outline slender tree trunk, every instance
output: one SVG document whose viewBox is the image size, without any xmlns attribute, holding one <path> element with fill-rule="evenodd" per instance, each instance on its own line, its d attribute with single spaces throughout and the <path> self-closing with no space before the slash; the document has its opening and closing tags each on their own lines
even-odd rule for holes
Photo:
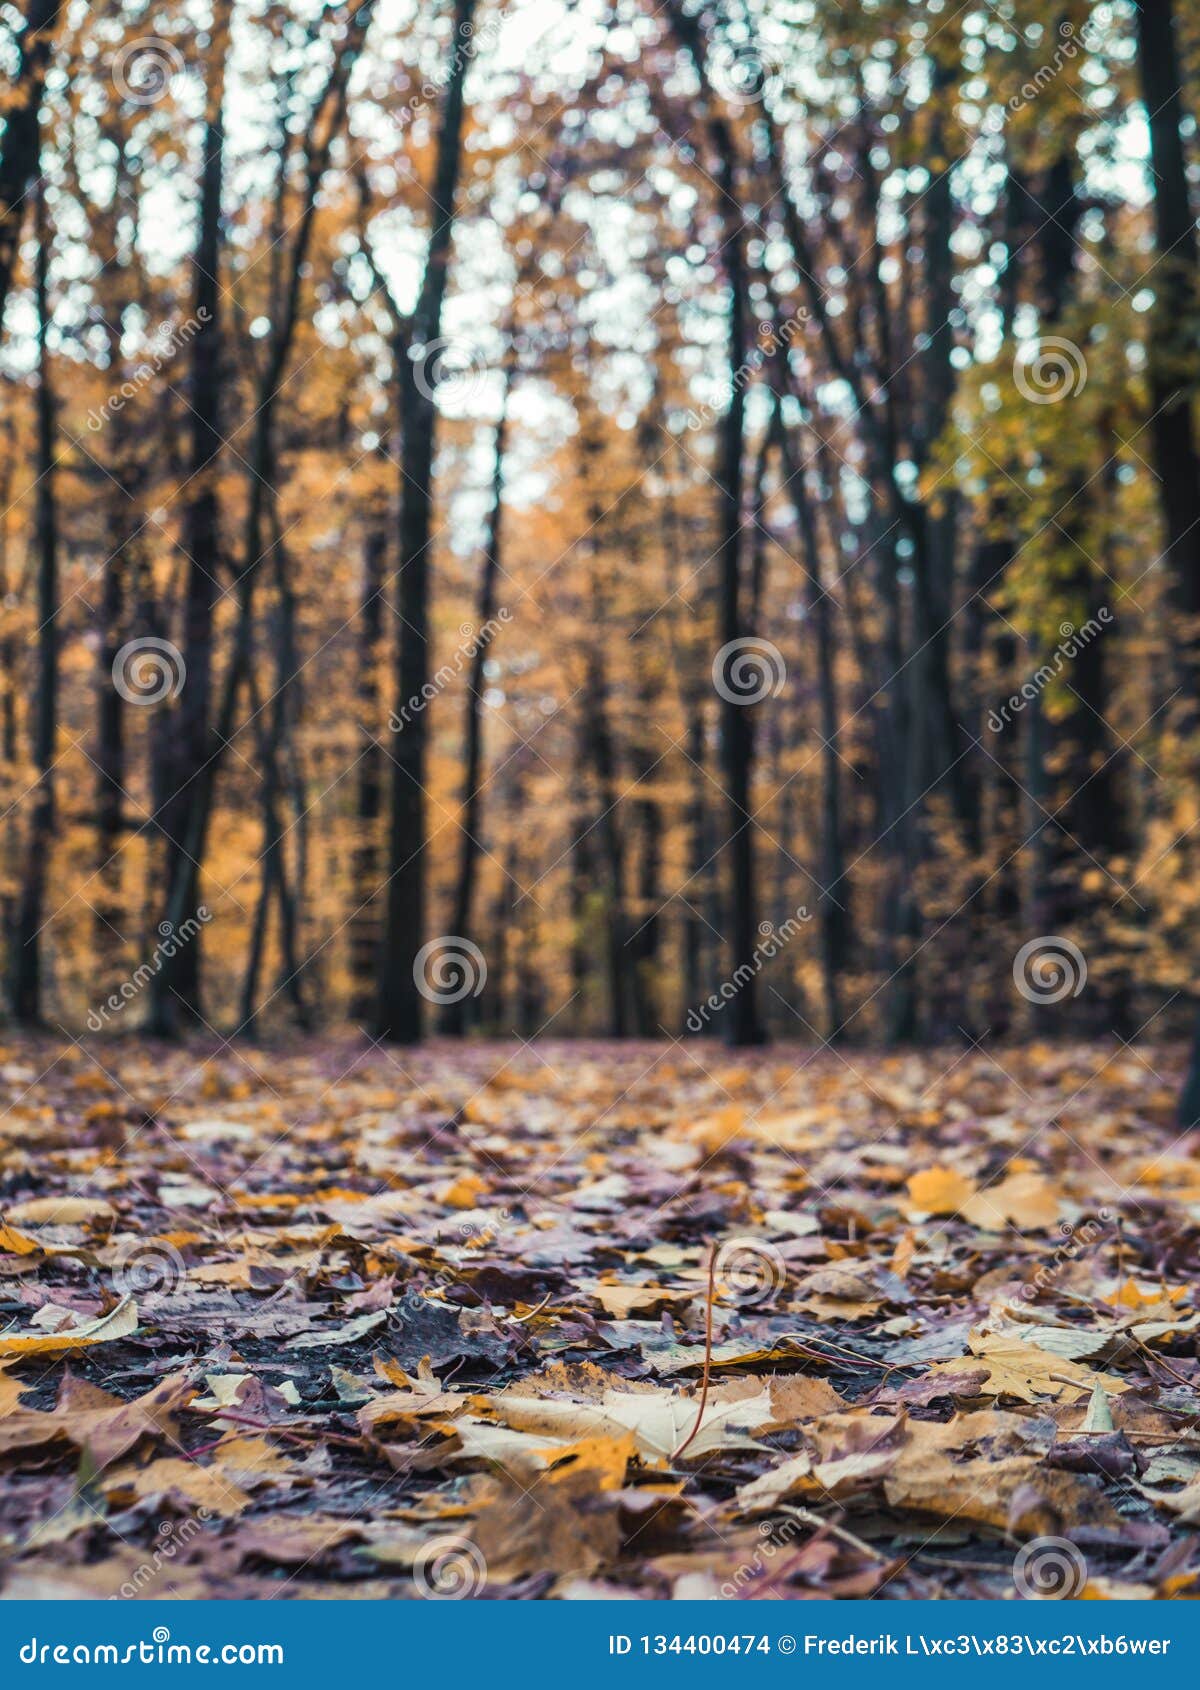
<svg viewBox="0 0 1200 1690">
<path fill-rule="evenodd" d="M 802 543 L 809 611 L 815 636 L 821 761 L 820 894 L 821 959 L 826 1039 L 838 1040 L 842 1026 L 840 980 L 845 966 L 849 932 L 848 895 L 842 839 L 841 788 L 836 740 L 839 726 L 835 672 L 836 652 L 830 598 L 822 586 L 818 534 L 811 498 L 781 419 L 778 430 L 789 493 L 797 511 Z"/>
<path fill-rule="evenodd" d="M 1149 127 L 1158 262 L 1154 274 L 1156 305 L 1148 349 L 1152 438 L 1166 544 L 1164 559 L 1167 568 L 1176 655 L 1176 684 L 1183 695 L 1186 725 L 1194 735 L 1200 706 L 1200 471 L 1194 418 L 1196 362 L 1194 340 L 1198 255 L 1181 124 L 1186 107 L 1182 94 L 1182 69 L 1172 0 L 1137 0 L 1138 66 Z M 1188 1072 L 1179 1104 L 1179 1125 L 1188 1130 L 1200 1125 L 1200 1020 L 1197 1016 Z"/>
<path fill-rule="evenodd" d="M 586 1033 L 589 1027 L 589 962 L 593 876 L 591 845 L 587 812 L 587 791 L 582 772 L 586 765 L 582 732 L 578 735 L 580 752 L 573 770 L 570 800 L 570 820 L 572 839 L 569 856 L 568 894 L 570 921 L 569 965 L 573 1005 L 572 1025 L 577 1036 Z"/>
<path fill-rule="evenodd" d="M 1138 65 L 1149 130 L 1158 261 L 1152 275 L 1157 298 L 1148 353 L 1152 415 L 1150 425 L 1166 541 L 1164 557 L 1177 625 L 1175 632 L 1180 659 L 1178 681 L 1194 714 L 1200 694 L 1200 472 L 1194 420 L 1196 358 L 1194 340 L 1197 306 L 1198 247 L 1181 126 L 1185 108 L 1181 95 L 1182 75 L 1172 0 L 1137 0 Z"/>
<path fill-rule="evenodd" d="M 57 726 L 59 645 L 57 618 L 59 613 L 56 436 L 55 403 L 49 359 L 48 255 L 49 239 L 43 196 L 39 189 L 35 207 L 38 241 L 34 280 L 37 321 L 38 380 L 36 409 L 38 490 L 36 528 L 37 556 L 38 674 L 34 711 L 32 751 L 38 777 L 32 796 L 26 860 L 20 890 L 11 954 L 10 1005 L 14 1020 L 28 1027 L 39 1024 L 43 1016 L 42 933 L 48 862 L 55 831 L 54 768 Z"/>
<path fill-rule="evenodd" d="M 169 746 L 162 771 L 166 789 L 157 820 L 165 841 L 166 920 L 177 927 L 198 905 L 199 850 L 194 849 L 189 826 L 208 756 L 213 664 L 213 613 L 219 590 L 220 516 L 217 471 L 222 439 L 223 334 L 221 316 L 221 205 L 224 176 L 224 100 L 232 0 L 215 0 L 206 91 L 206 116 L 193 281 L 196 330 L 191 338 L 189 496 L 183 519 L 183 548 L 188 560 L 183 619 L 184 685 L 169 724 Z M 177 946 L 155 976 L 151 989 L 150 1030 L 161 1036 L 172 1036 L 200 1015 L 201 936 L 195 933 L 188 944 Z"/>
<path fill-rule="evenodd" d="M 113 683 L 113 667 L 122 643 L 125 617 L 125 561 L 119 539 L 106 560 L 102 587 L 97 668 L 95 749 L 97 820 L 96 824 L 97 894 L 93 899 L 98 978 L 102 986 L 109 989 L 114 964 L 121 954 L 124 915 L 121 893 L 121 847 L 125 821 L 125 754 L 123 700 Z"/>
<path fill-rule="evenodd" d="M 96 772 L 96 892 L 93 898 L 97 982 L 105 995 L 111 990 L 121 965 L 125 924 L 122 847 L 127 823 L 126 791 L 125 700 L 113 681 L 118 655 L 127 637 L 129 580 L 136 572 L 141 522 L 138 503 L 139 470 L 127 413 L 121 408 L 108 421 L 111 438 L 109 516 L 98 625 L 96 684 L 96 730 L 93 756 Z M 103 256 L 114 287 L 106 305 L 109 380 L 116 388 L 123 373 L 122 335 L 132 280 L 129 264 L 122 263 L 118 235 L 121 214 L 128 209 L 132 222 L 131 252 L 137 249 L 137 202 L 131 186 L 123 133 L 118 130 L 112 138 L 117 152 L 116 183 Z"/>
<path fill-rule="evenodd" d="M 491 624 L 496 612 L 496 593 L 501 567 L 505 459 L 509 403 L 515 367 L 511 349 L 506 363 L 500 413 L 495 433 L 490 511 L 477 599 L 475 643 L 472 652 L 465 707 L 464 748 L 458 863 L 452 908 L 451 931 L 454 936 L 472 940 L 474 900 L 478 870 L 483 799 L 481 781 L 483 737 L 482 698 L 484 687 L 484 669 L 491 640 Z M 466 1030 L 468 1006 L 476 1001 L 468 995 L 444 1006 L 440 1029 L 448 1035 L 461 1036 Z"/>
<path fill-rule="evenodd" d="M 693 690 L 688 700 L 687 741 L 689 793 L 685 816 L 688 879 L 682 937 L 683 997 L 683 1022 L 681 1031 L 684 1036 L 695 1031 L 688 1023 L 689 1014 L 699 1009 L 706 985 L 703 905 L 709 853 L 704 766 L 706 759 L 703 706 L 701 697 Z"/>
<path fill-rule="evenodd" d="M 755 866 L 751 794 L 754 754 L 753 707 L 735 685 L 731 663 L 727 662 L 720 712 L 722 770 L 727 803 L 727 835 L 723 848 L 729 903 L 727 912 L 729 978 L 742 982 L 722 1015 L 722 1029 L 727 1043 L 735 1047 L 761 1045 L 765 1037 L 759 1014 L 755 954 L 757 944 Z M 747 301 L 743 228 L 739 219 L 723 252 L 729 293 L 727 353 L 731 395 L 721 423 L 717 480 L 720 503 L 720 633 L 723 650 L 735 651 L 744 635 L 741 609 L 743 528 L 742 489 L 745 417 L 744 382 Z M 737 191 L 732 137 L 723 122 L 713 124 L 721 171 L 719 186 L 732 202 Z"/>
<path fill-rule="evenodd" d="M 18 251 L 28 186 L 38 169 L 40 152 L 39 111 L 54 35 L 63 8 L 62 0 L 29 0 L 20 37 L 15 77 L 5 97 L 5 129 L 0 144 L 0 330 L 2 334 L 5 306 Z"/>
<path fill-rule="evenodd" d="M 429 384 L 432 371 L 420 367 L 440 333 L 442 306 L 447 284 L 464 125 L 464 90 L 475 0 L 455 0 L 450 66 L 439 132 L 431 198 L 434 214 L 420 290 L 411 323 L 409 351 L 399 370 L 402 477 L 398 567 L 399 628 L 395 674 L 396 713 L 402 724 L 393 749 L 387 898 L 374 1031 L 379 1038 L 403 1044 L 419 1041 L 424 1028 L 423 999 L 417 976 L 417 961 L 426 927 L 425 795 L 427 727 L 425 710 L 407 711 L 408 700 L 421 699 L 429 674 L 429 556 L 437 411 Z"/>
<path fill-rule="evenodd" d="M 370 26 L 374 0 L 364 0 L 354 9 L 344 0 L 333 13 L 333 60 L 312 108 L 300 212 L 288 249 L 286 281 L 256 398 L 241 560 L 236 574 L 237 610 L 234 639 L 213 726 L 208 730 L 215 583 L 189 576 L 188 616 L 194 615 L 196 657 L 202 673 L 201 699 L 191 698 L 187 712 L 189 736 L 182 741 L 189 773 L 182 785 L 176 780 L 166 802 L 172 811 L 168 834 L 167 921 L 178 928 L 197 902 L 200 868 L 205 854 L 219 766 L 236 731 L 239 701 L 252 657 L 255 585 L 264 557 L 268 492 L 275 480 L 275 415 L 295 338 L 319 193 L 345 113 L 348 82 Z M 193 459 L 201 459 L 200 492 L 189 513 L 203 547 L 215 562 L 219 553 L 215 472 L 219 437 L 212 434 L 216 390 L 218 344 L 209 346 L 194 384 L 205 400 L 204 412 L 194 421 Z M 199 947 L 193 939 L 156 978 L 152 1025 L 162 1032 L 176 1032 L 182 1014 L 199 1015 Z M 214 280 L 210 270 L 207 283 L 202 257 L 219 234 L 220 178 L 212 169 L 219 142 L 208 153 L 202 194 L 198 294 Z M 220 136 L 223 70 L 217 67 L 209 100 L 209 130 Z M 187 701 L 192 683 L 191 657 L 182 697 Z M 216 325 L 215 310 L 202 320 L 206 332 Z M 225 53 L 216 51 L 213 64 L 223 68 Z"/>
<path fill-rule="evenodd" d="M 283 787 L 280 765 L 285 744 L 292 734 L 291 705 L 295 695 L 292 683 L 298 667 L 295 639 L 295 604 L 288 577 L 287 556 L 273 503 L 274 531 L 273 550 L 277 581 L 277 600 L 272 641 L 276 665 L 275 683 L 269 705 L 265 709 L 258 695 L 253 664 L 251 668 L 251 703 L 257 730 L 262 827 L 261 884 L 242 995 L 239 1032 L 252 1034 L 257 1030 L 259 969 L 263 958 L 273 895 L 278 905 L 282 959 L 278 989 L 291 1003 L 297 1026 L 306 1031 L 312 1022 L 303 991 L 301 958 L 299 953 L 296 902 L 291 889 L 284 849 L 286 833 L 282 809 Z"/>
<path fill-rule="evenodd" d="M 369 1017 L 373 1003 L 379 942 L 380 819 L 383 812 L 382 698 L 379 669 L 383 626 L 383 596 L 388 546 L 386 501 L 381 500 L 378 507 L 369 513 L 363 544 L 363 580 L 358 622 L 357 690 L 362 748 L 357 767 L 356 828 L 350 857 L 351 867 L 350 967 L 352 980 L 352 1017 L 360 1021 Z"/>
<path fill-rule="evenodd" d="M 663 820 L 660 802 L 647 788 L 657 764 L 656 750 L 647 737 L 648 727 L 655 719 L 657 702 L 644 669 L 646 658 L 642 656 L 638 682 L 639 725 L 631 748 L 638 788 L 632 807 L 632 829 L 636 852 L 636 922 L 628 942 L 632 978 L 635 1029 L 639 1037 L 656 1037 L 660 1027 L 658 964 L 660 922 Z"/>
<path fill-rule="evenodd" d="M 608 994 L 608 1034 L 614 1038 L 628 1037 L 633 1027 L 633 999 L 628 943 L 629 925 L 626 904 L 626 858 L 622 820 L 618 812 L 619 800 L 616 755 L 610 724 L 607 676 L 599 653 L 594 646 L 587 651 L 583 731 L 584 753 L 595 774 L 599 811 L 595 829 L 601 848 L 605 894 L 605 941 Z M 597 625 L 603 625 L 603 613 L 597 615 Z"/>
<path fill-rule="evenodd" d="M 19 746 L 17 705 L 18 687 L 18 640 L 10 627 L 0 637 L 0 754 L 6 793 L 16 791 Z M 16 808 L 10 802 L 4 828 L 3 860 L 8 887 L 0 899 L 0 928 L 7 946 L 11 944 L 15 927 L 16 904 L 15 891 L 18 856 L 16 843 L 20 836 Z M 0 602 L 7 600 L 13 589 L 13 576 L 10 564 L 10 535 L 6 526 L 0 523 Z M 8 509 L 12 503 L 13 454 L 5 454 L 0 461 L 0 509 Z M 9 419 L 6 405 L 0 423 L 7 428 Z"/>
</svg>

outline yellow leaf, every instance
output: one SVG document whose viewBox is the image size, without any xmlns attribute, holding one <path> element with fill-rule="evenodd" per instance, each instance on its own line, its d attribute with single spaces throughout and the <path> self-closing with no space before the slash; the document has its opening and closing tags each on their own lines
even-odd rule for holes
<svg viewBox="0 0 1200 1690">
<path fill-rule="evenodd" d="M 742 1135 L 745 1129 L 745 1112 L 740 1105 L 730 1104 L 710 1116 L 699 1119 L 685 1129 L 687 1138 L 691 1141 L 697 1143 L 710 1155 L 714 1155 L 732 1140 Z"/>
<path fill-rule="evenodd" d="M 52 1354 L 132 1336 L 137 1330 L 138 1320 L 136 1306 L 132 1297 L 126 1297 L 110 1313 L 84 1325 L 60 1332 L 16 1335 L 0 1334 L 0 1355 Z"/>
<path fill-rule="evenodd" d="M 627 1464 L 637 1455 L 637 1441 L 632 1431 L 617 1435 L 600 1435 L 587 1437 L 566 1446 L 556 1446 L 535 1452 L 549 1463 L 547 1481 L 581 1470 L 588 1472 L 598 1490 L 618 1489 L 624 1482 Z"/>
<path fill-rule="evenodd" d="M 1060 1208 L 1058 1197 L 1046 1181 L 1033 1172 L 1014 1173 L 998 1184 L 979 1190 L 962 1207 L 963 1216 L 974 1225 L 989 1231 L 1003 1231 L 1008 1223 L 1025 1230 L 1043 1230 L 1054 1225 L 1058 1219 Z"/>
<path fill-rule="evenodd" d="M 451 1207 L 464 1210 L 476 1207 L 480 1198 L 487 1189 L 485 1183 L 474 1174 L 464 1174 L 440 1191 L 439 1198 L 441 1202 Z"/>
<path fill-rule="evenodd" d="M 941 1166 L 935 1166 L 914 1175 L 908 1180 L 909 1211 L 931 1215 L 950 1215 L 959 1212 L 972 1196 L 975 1190 L 973 1183 L 956 1170 Z"/>
<path fill-rule="evenodd" d="M 1153 1307 L 1162 1302 L 1178 1303 L 1187 1296 L 1188 1288 L 1184 1286 L 1169 1288 L 1164 1284 L 1143 1291 L 1131 1276 L 1118 1289 L 1103 1300 L 1113 1306 L 1134 1309 Z"/>
<path fill-rule="evenodd" d="M 690 1289 L 670 1288 L 651 1284 L 635 1286 L 595 1281 L 583 1281 L 579 1288 L 600 1303 L 606 1312 L 618 1319 L 627 1319 L 635 1314 L 656 1315 L 664 1309 L 684 1307 L 695 1295 Z"/>
<path fill-rule="evenodd" d="M 39 1252 L 41 1246 L 0 1219 L 0 1251 L 21 1255 L 26 1255 Z"/>
<path fill-rule="evenodd" d="M 1003 1397 L 1031 1404 L 1045 1397 L 1071 1404 L 1100 1387 L 1111 1396 L 1129 1388 L 1123 1379 L 1097 1372 L 1010 1335 L 973 1331 L 968 1338 L 969 1350 L 988 1371 L 988 1379 L 979 1389 L 979 1396 Z M 959 1360 L 941 1363 L 930 1369 L 928 1377 L 962 1374 L 965 1364 Z"/>
<path fill-rule="evenodd" d="M 374 1368 L 377 1374 L 386 1381 L 405 1390 L 411 1386 L 411 1381 L 408 1375 L 400 1365 L 391 1358 L 375 1355 L 373 1359 Z"/>
<path fill-rule="evenodd" d="M 4 1364 L 0 1364 L 0 1417 L 6 1416 L 18 1409 L 23 1394 L 32 1388 L 29 1385 L 8 1377 L 4 1369 Z"/>
<path fill-rule="evenodd" d="M 146 1498 L 172 1493 L 183 1497 L 200 1508 L 228 1518 L 241 1513 L 250 1503 L 250 1496 L 214 1467 L 178 1458 L 164 1457 L 152 1461 L 144 1468 L 126 1467 L 111 1470 L 104 1475 L 102 1482 L 105 1495 L 113 1499 Z"/>
</svg>

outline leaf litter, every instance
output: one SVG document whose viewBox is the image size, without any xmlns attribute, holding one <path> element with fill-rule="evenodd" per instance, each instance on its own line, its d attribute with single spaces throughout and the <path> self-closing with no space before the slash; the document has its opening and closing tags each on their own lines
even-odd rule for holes
<svg viewBox="0 0 1200 1690">
<path fill-rule="evenodd" d="M 1137 1053 L 1082 1046 L 876 1056 L 773 1052 L 737 1059 L 710 1046 L 448 1044 L 400 1055 L 342 1041 L 268 1050 L 163 1050 L 129 1040 L 105 1049 L 103 1067 L 77 1046 L 9 1044 L 0 1073 L 0 1299 L 0 1556 L 6 1596 L 411 1597 L 860 1597 L 1191 1596 L 1200 1593 L 1199 1146 L 1171 1126 L 1170 1092 Z M 1028 1573 L 1044 1543 L 1058 1589 Z"/>
</svg>

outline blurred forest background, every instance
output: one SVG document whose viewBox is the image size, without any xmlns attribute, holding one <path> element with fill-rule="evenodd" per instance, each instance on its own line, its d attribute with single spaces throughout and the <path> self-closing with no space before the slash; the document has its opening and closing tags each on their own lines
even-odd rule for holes
<svg viewBox="0 0 1200 1690">
<path fill-rule="evenodd" d="M 0 360 L 0 882 L 9 1016 L 80 1033 L 271 1032 L 355 1022 L 394 1042 L 440 1033 L 890 1041 L 1183 1030 L 1200 957 L 1200 446 L 1197 442 L 1200 12 L 1164 1 L 918 0 L 614 0 L 361 0 L 4 0 L 0 7 Z"/>
</svg>

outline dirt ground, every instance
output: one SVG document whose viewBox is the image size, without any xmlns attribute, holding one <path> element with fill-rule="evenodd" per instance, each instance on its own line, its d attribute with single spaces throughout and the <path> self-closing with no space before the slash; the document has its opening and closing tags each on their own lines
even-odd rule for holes
<svg viewBox="0 0 1200 1690">
<path fill-rule="evenodd" d="M 274 1050 L 8 1041 L 1 1064 L 0 1558 L 6 1596 L 716 1597 L 1189 1596 L 1200 1590 L 1200 1367 L 1196 1355 L 1200 1148 L 1171 1125 L 1181 1053 L 1156 1047 L 1044 1046 L 904 1055 L 777 1048 L 738 1058 L 711 1045 L 437 1043 L 410 1055 L 347 1040 Z"/>
</svg>

